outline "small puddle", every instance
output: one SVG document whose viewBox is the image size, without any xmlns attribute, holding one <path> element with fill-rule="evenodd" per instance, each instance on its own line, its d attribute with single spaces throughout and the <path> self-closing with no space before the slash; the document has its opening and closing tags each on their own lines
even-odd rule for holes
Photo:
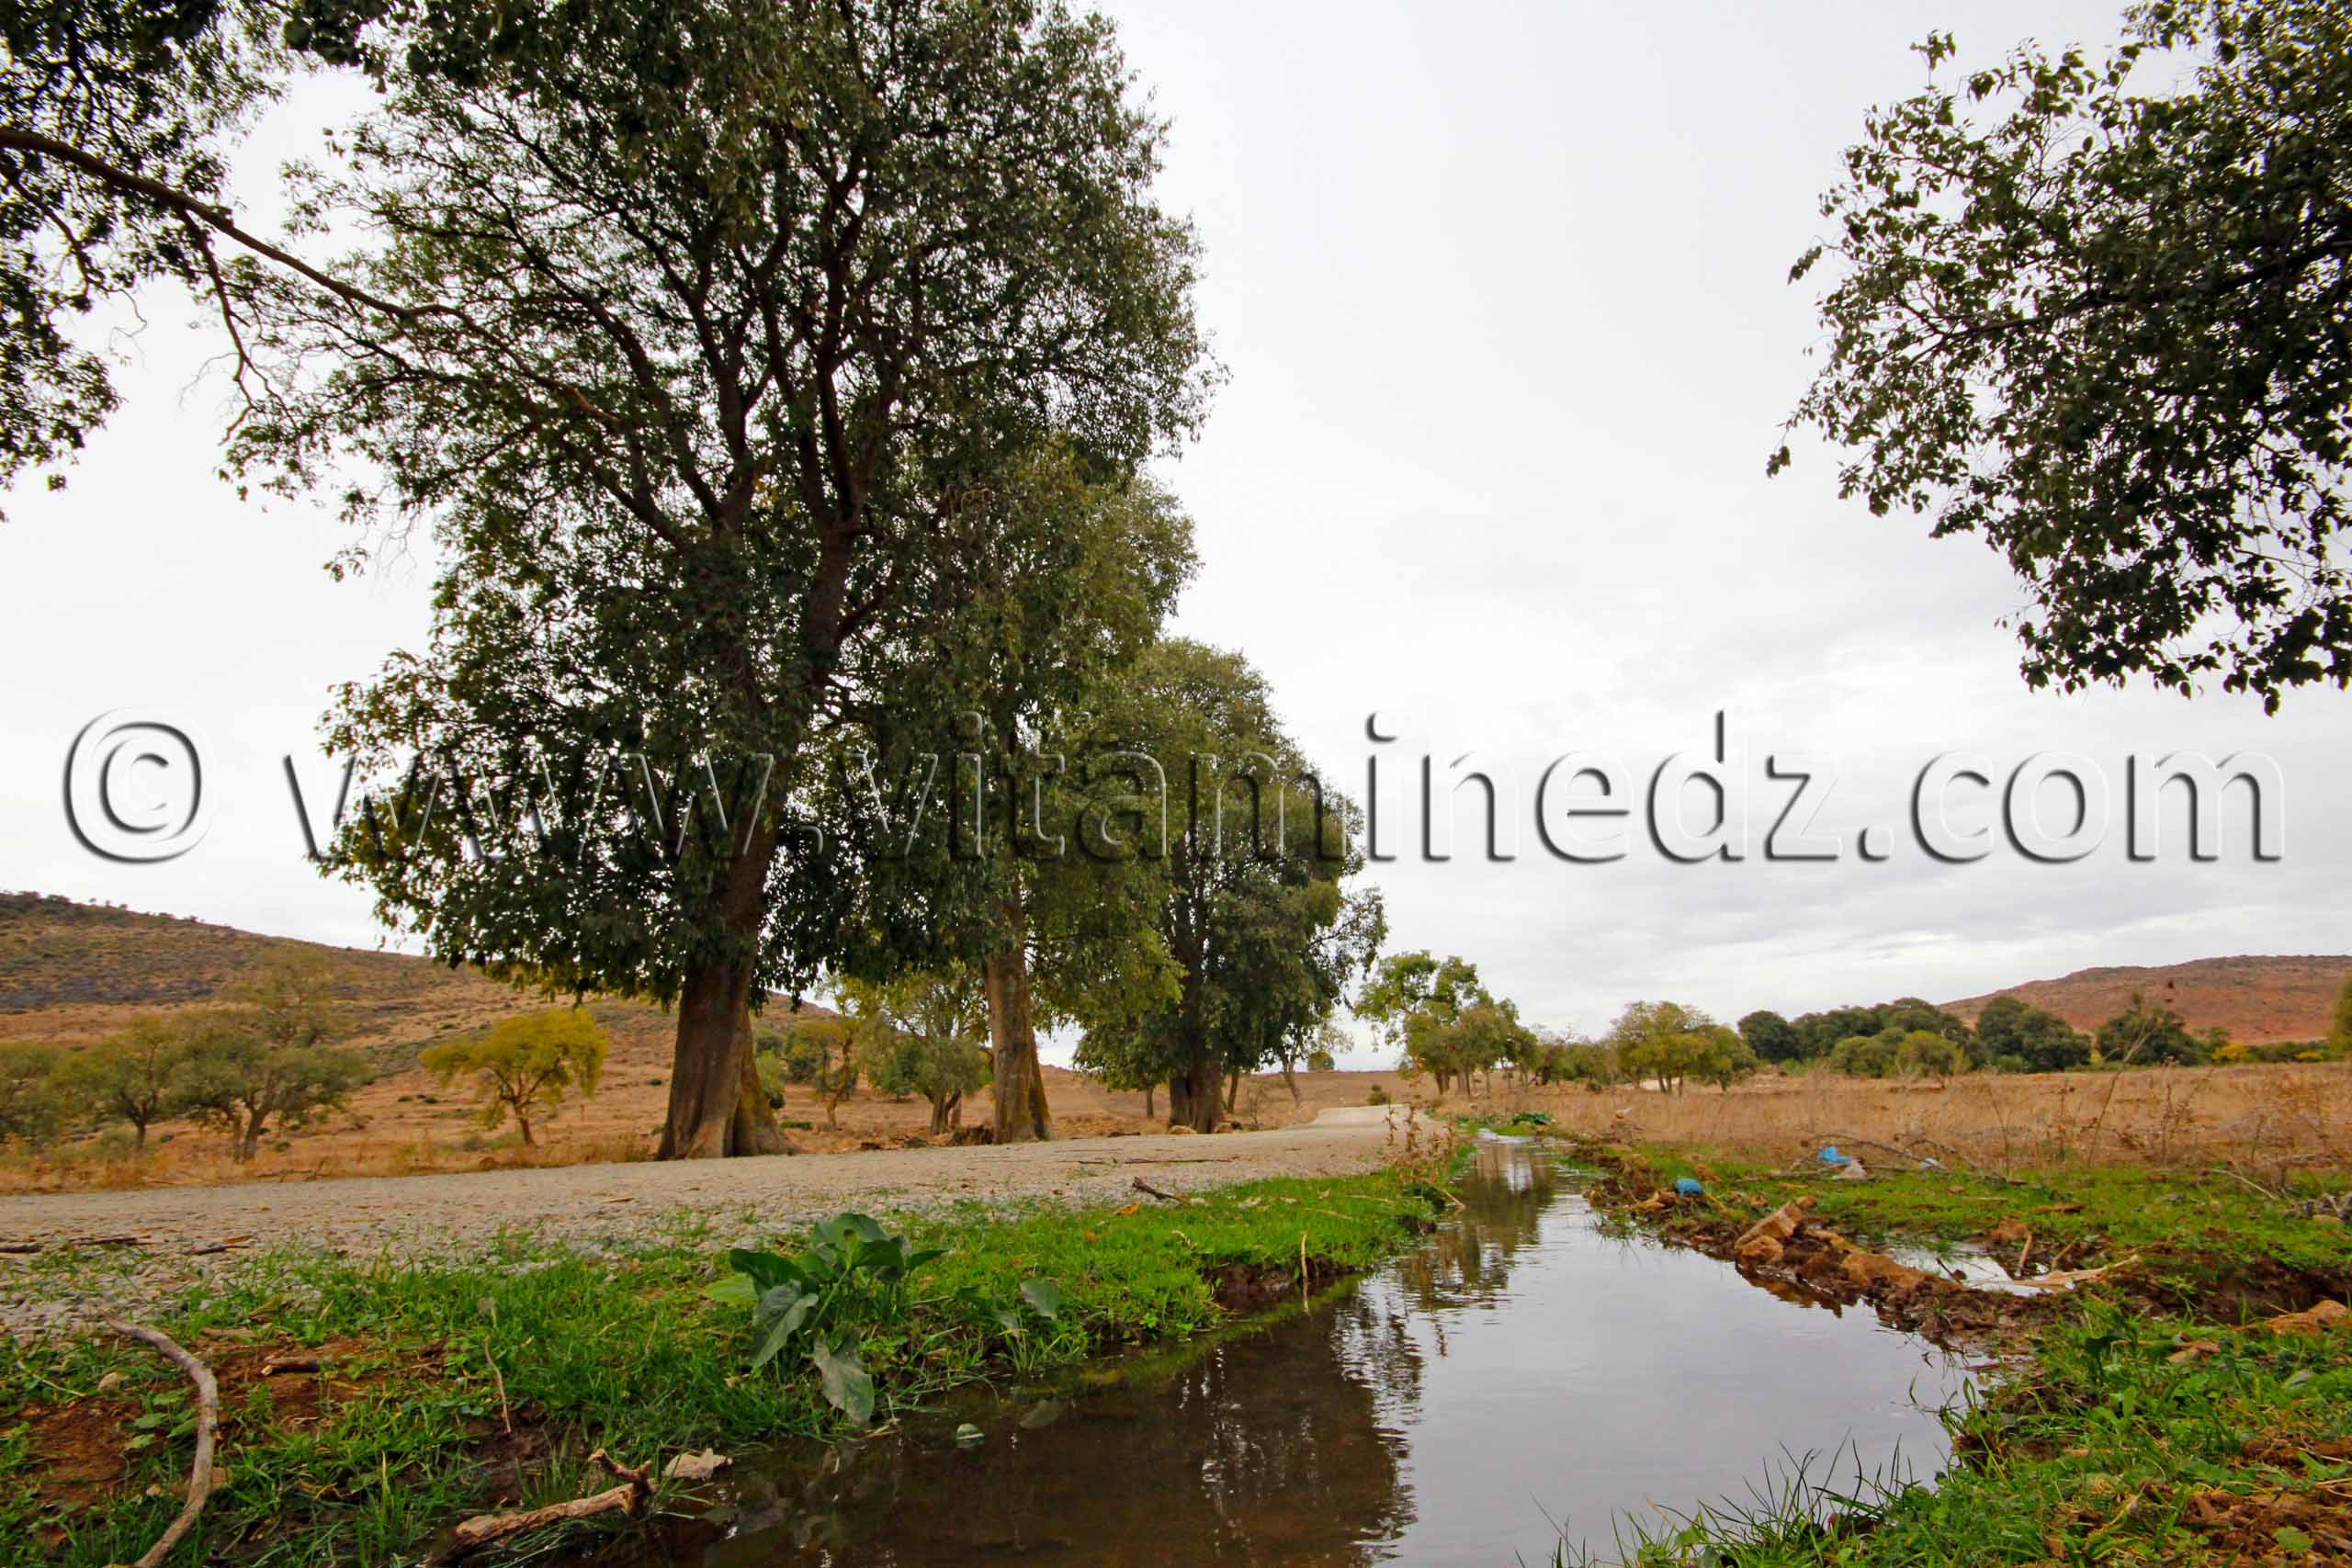
<svg viewBox="0 0 2352 1568">
<path fill-rule="evenodd" d="M 1199 1347 L 1100 1364 L 1056 1390 L 964 1402 L 891 1435 L 842 1447 L 798 1446 L 745 1457 L 712 1514 L 622 1540 L 593 1559 L 598 1567 L 748 1568 L 752 1565 L 1142 1564 L 1464 1564 L 1547 1563 L 1562 1532 L 1607 1554 L 1619 1518 L 1750 1495 L 1809 1454 L 1814 1484 L 1868 1476 L 1932 1478 L 1948 1453 L 1936 1410 L 1962 1397 L 1968 1380 L 1960 1359 L 1880 1325 L 1867 1306 L 1842 1313 L 1776 1298 L 1699 1253 L 1603 1235 L 1570 1172 L 1527 1146 L 1487 1141 L 1458 1190 L 1464 1205 L 1422 1247 L 1325 1296 Z M 954 1427 L 968 1419 L 985 1429 L 983 1441 L 957 1444 Z"/>
</svg>

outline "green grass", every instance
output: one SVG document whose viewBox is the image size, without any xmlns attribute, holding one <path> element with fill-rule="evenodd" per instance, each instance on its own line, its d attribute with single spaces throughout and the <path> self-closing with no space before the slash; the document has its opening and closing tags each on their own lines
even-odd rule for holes
<svg viewBox="0 0 2352 1568">
<path fill-rule="evenodd" d="M 1868 1181 L 1849 1183 L 1775 1171 L 1686 1152 L 1645 1151 L 1653 1168 L 1666 1179 L 1698 1173 L 1718 1197 L 1756 1196 L 1759 1212 L 1802 1193 L 1813 1195 L 1818 1220 L 1859 1240 L 1950 1247 L 1976 1244 L 2007 1220 L 2030 1230 L 2036 1260 L 2068 1255 L 2070 1266 L 2140 1257 L 2142 1279 L 2170 1310 L 2186 1311 L 2242 1292 L 2254 1277 L 2267 1281 L 2297 1274 L 2352 1280 L 2352 1236 L 2344 1225 L 2291 1214 L 2284 1204 L 2224 1171 L 2158 1172 L 2134 1168 L 2079 1167 L 2025 1173 L 2012 1182 L 1951 1169 L 1876 1174 Z M 2293 1198 L 2341 1187 L 2343 1179 L 2314 1175 L 2299 1180 Z M 1991 1249 L 2013 1261 L 2021 1242 L 2012 1239 Z"/>
<path fill-rule="evenodd" d="M 232 1474 L 174 1562 L 384 1563 L 422 1551 L 436 1529 L 491 1502 L 492 1473 L 516 1459 L 526 1505 L 601 1490 L 583 1456 L 599 1446 L 633 1463 L 682 1450 L 838 1430 L 840 1424 L 808 1370 L 778 1364 L 749 1376 L 750 1315 L 704 1294 L 727 1269 L 705 1236 L 685 1229 L 658 1243 L 594 1257 L 514 1238 L 469 1261 L 408 1267 L 299 1255 L 258 1258 L 156 1325 L 210 1359 L 225 1378 L 221 1460 Z M 858 1348 L 880 1392 L 879 1420 L 964 1383 L 1063 1366 L 1112 1347 L 1192 1336 L 1223 1320 L 1212 1280 L 1221 1269 L 1295 1270 L 1303 1253 L 1324 1277 L 1370 1265 L 1428 1224 L 1433 1192 L 1399 1171 L 1350 1179 L 1273 1180 L 1220 1189 L 1182 1207 L 954 1214 L 903 1226 L 918 1244 L 947 1250 L 919 1276 L 903 1313 L 863 1326 Z M 139 1555 L 177 1509 L 193 1425 L 185 1381 L 150 1352 L 107 1338 L 18 1342 L 0 1367 L 0 1407 L 28 1412 L 0 1426 L 0 1563 L 118 1563 Z M 100 1503 L 67 1518 L 41 1512 L 33 1485 L 44 1471 L 32 1416 L 72 1403 L 69 1393 L 117 1416 L 138 1445 L 126 1480 Z M 315 1415 L 274 1406 L 268 1387 L 233 1370 L 267 1349 L 331 1345 L 334 1394 Z M 1008 1335 L 989 1306 L 1014 1303 L 1021 1280 L 1049 1279 L 1064 1292 L 1059 1313 Z M 65 1531 L 52 1556 L 34 1532 L 42 1525 Z M 109 1394 L 96 1392 L 109 1371 L 124 1379 Z M 266 1325 L 246 1350 L 232 1337 Z"/>
<path fill-rule="evenodd" d="M 2098 1286 L 2065 1300 L 2018 1361 L 1991 1381 L 1976 1404 L 1947 1414 L 1960 1460 L 1936 1487 L 1828 1486 L 1785 1476 L 1745 1504 L 1696 1506 L 1670 1527 L 1627 1536 L 1619 1550 L 1642 1564 L 1736 1562 L 1745 1567 L 2341 1561 L 2352 1464 L 2352 1334 L 2290 1337 L 2244 1325 L 2251 1300 L 2286 1287 L 2340 1286 L 2352 1276 L 2352 1247 L 2342 1226 L 2300 1218 L 2224 1173 L 2174 1175 L 2124 1168 L 2038 1172 L 2018 1185 L 1951 1172 L 1916 1172 L 1849 1184 L 1790 1176 L 1680 1151 L 1645 1150 L 1642 1156 L 1663 1179 L 1694 1174 L 1741 1213 L 1810 1192 L 1818 1220 L 1858 1239 L 1955 1246 L 1979 1239 L 2007 1218 L 2032 1228 L 2040 1258 L 2065 1248 L 2108 1260 L 2136 1254 L 2143 1259 L 2128 1293 Z"/>
</svg>

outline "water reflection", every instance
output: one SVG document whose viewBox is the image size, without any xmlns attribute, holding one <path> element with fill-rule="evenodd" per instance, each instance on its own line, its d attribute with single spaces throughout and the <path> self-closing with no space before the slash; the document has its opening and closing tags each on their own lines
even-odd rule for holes
<svg viewBox="0 0 2352 1568">
<path fill-rule="evenodd" d="M 1007 1404 L 987 1417 L 984 1443 L 957 1446 L 946 1423 L 842 1450 L 787 1452 L 738 1478 L 729 1507 L 668 1536 L 628 1541 L 598 1563 L 736 1568 L 755 1564 L 927 1565 L 1001 1561 L 1046 1564 L 1498 1564 L 1549 1559 L 1555 1518 L 1605 1547 L 1619 1515 L 1744 1495 L 1776 1455 L 1839 1450 L 1873 1471 L 1906 1453 L 1918 1472 L 1941 1461 L 1941 1433 L 1928 1412 L 1960 1389 L 1952 1361 L 1860 1315 L 1793 1311 L 1702 1256 L 1602 1237 L 1589 1211 L 1549 1162 L 1521 1146 L 1488 1145 L 1459 1190 L 1464 1203 L 1425 1247 L 1336 1296 L 1205 1350 L 1129 1366 L 1095 1389 Z"/>
</svg>

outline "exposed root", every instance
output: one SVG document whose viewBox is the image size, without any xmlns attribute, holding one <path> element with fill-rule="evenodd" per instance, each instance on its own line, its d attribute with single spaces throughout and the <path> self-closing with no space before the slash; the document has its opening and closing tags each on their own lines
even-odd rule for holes
<svg viewBox="0 0 2352 1568">
<path fill-rule="evenodd" d="M 142 1325 L 109 1321 L 106 1326 L 115 1334 L 144 1343 L 164 1355 L 188 1377 L 198 1399 L 195 1450 L 184 1508 L 149 1551 L 136 1561 L 132 1568 L 157 1568 L 195 1525 L 214 1484 L 213 1459 L 219 1416 L 219 1392 L 214 1375 L 207 1366 L 159 1331 Z"/>
</svg>

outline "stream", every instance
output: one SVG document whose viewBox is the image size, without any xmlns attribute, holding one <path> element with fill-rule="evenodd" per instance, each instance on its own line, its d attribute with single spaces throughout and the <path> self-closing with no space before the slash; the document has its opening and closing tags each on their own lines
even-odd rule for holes
<svg viewBox="0 0 2352 1568">
<path fill-rule="evenodd" d="M 710 1514 L 632 1534 L 591 1559 L 597 1568 L 745 1568 L 772 1564 L 923 1568 L 950 1564 L 1464 1564 L 1548 1563 L 1563 1536 L 1611 1559 L 1619 1521 L 1769 1491 L 1804 1462 L 1810 1484 L 1935 1475 L 1948 1451 L 1936 1410 L 1963 1396 L 1968 1379 L 1960 1359 L 1881 1325 L 1867 1306 L 1842 1313 L 1774 1296 L 1702 1254 L 1604 1234 L 1573 1172 L 1523 1144 L 1487 1139 L 1458 1190 L 1464 1205 L 1417 1249 L 1309 1303 L 1272 1313 L 1211 1341 L 1099 1364 L 1049 1389 L 956 1401 L 934 1419 L 855 1444 L 775 1449 L 738 1465 Z"/>
</svg>

